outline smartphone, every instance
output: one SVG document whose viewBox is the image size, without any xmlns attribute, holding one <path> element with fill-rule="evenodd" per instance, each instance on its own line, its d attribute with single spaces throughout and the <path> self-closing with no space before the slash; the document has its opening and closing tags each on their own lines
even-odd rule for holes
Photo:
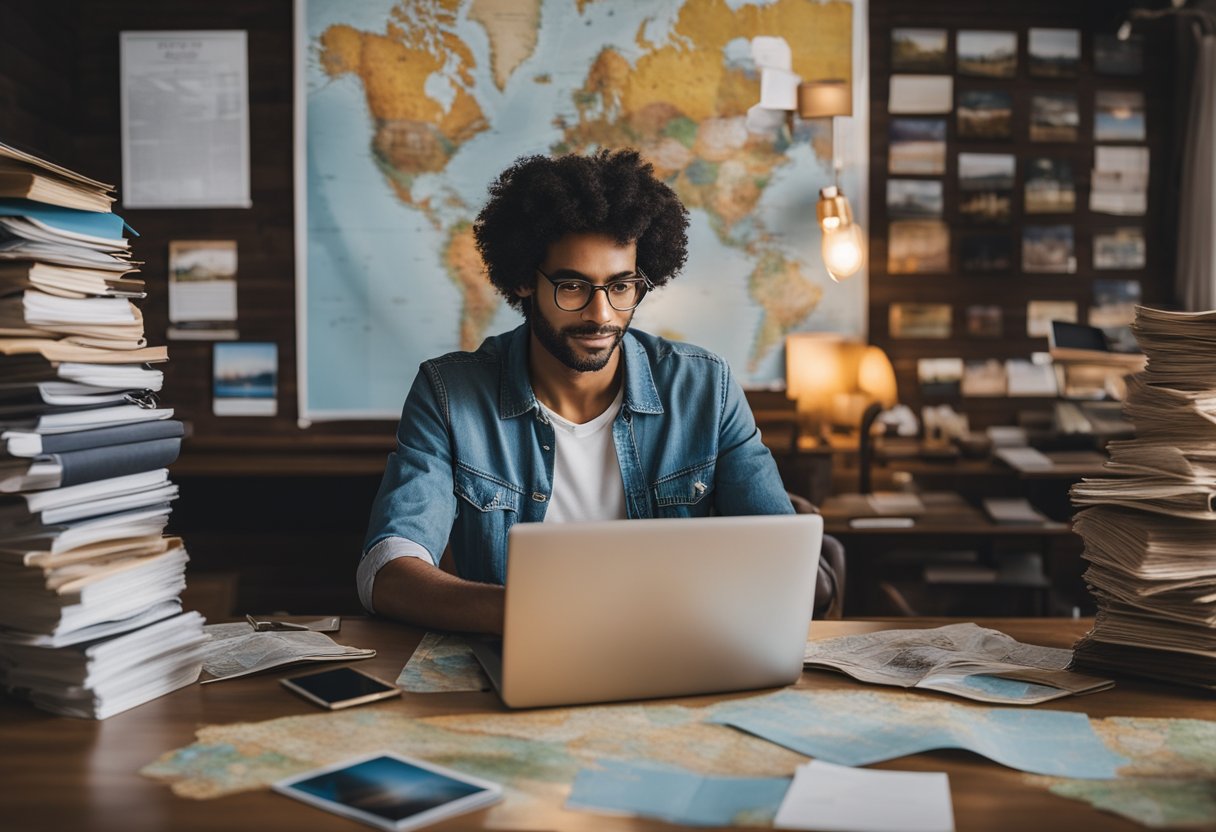
<svg viewBox="0 0 1216 832">
<path fill-rule="evenodd" d="M 401 695 L 401 691 L 398 687 L 361 671 L 346 666 L 329 670 L 282 679 L 281 684 L 293 692 L 324 708 L 336 710 Z"/>
</svg>

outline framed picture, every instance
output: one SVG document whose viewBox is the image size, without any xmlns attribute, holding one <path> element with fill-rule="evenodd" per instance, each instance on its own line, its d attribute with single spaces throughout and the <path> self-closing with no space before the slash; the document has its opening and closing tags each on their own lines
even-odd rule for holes
<svg viewBox="0 0 1216 832">
<path fill-rule="evenodd" d="M 169 242 L 169 327 L 167 332 L 168 338 L 202 340 L 235 340 L 238 335 L 235 322 L 238 316 L 237 291 L 237 243 L 233 240 L 174 240 Z"/>
<path fill-rule="evenodd" d="M 1003 311 L 1000 305 L 969 305 L 965 311 L 965 331 L 968 336 L 983 338 L 1000 338 L 1003 333 Z"/>
<path fill-rule="evenodd" d="M 959 212 L 961 216 L 977 221 L 1001 223 L 1008 222 L 1012 211 L 1012 199 L 1016 165 L 1016 158 L 1011 154 L 960 153 L 958 158 L 959 196 Z"/>
<path fill-rule="evenodd" d="M 964 90 L 959 93 L 957 112 L 957 130 L 959 139 L 1012 139 L 1012 96 L 1008 91 L 998 90 Z"/>
<path fill-rule="evenodd" d="M 1098 141 L 1144 141 L 1146 137 L 1145 110 L 1144 93 L 1137 91 L 1121 91 L 1101 90 L 1096 93 L 1094 117 L 1094 138 Z"/>
<path fill-rule="evenodd" d="M 1046 214 L 1073 213 L 1076 208 L 1076 195 L 1072 164 L 1068 160 L 1043 157 L 1032 157 L 1026 160 L 1026 167 L 1024 187 L 1024 209 L 1026 214 Z"/>
<path fill-rule="evenodd" d="M 941 175 L 945 173 L 947 124 L 944 118 L 895 118 L 890 121 L 889 134 L 890 138 L 888 168 L 892 175 Z"/>
<path fill-rule="evenodd" d="M 907 75 L 891 75 L 890 83 L 888 110 L 891 114 L 927 114 L 950 113 L 953 109 L 953 77 L 946 75 Z"/>
<path fill-rule="evenodd" d="M 949 267 L 950 234 L 948 224 L 939 220 L 903 220 L 890 223 L 888 247 L 888 274 L 945 273 Z"/>
<path fill-rule="evenodd" d="M 1030 75 L 1045 78 L 1074 78 L 1078 76 L 1080 60 L 1080 31 L 1075 29 L 1031 28 L 1028 34 L 1028 66 Z"/>
<path fill-rule="evenodd" d="M 1073 301 L 1045 300 L 1033 300 L 1028 302 L 1027 309 L 1027 334 L 1032 337 L 1047 337 L 1050 333 L 1052 321 L 1061 321 L 1076 323 L 1078 319 L 1077 304 Z"/>
<path fill-rule="evenodd" d="M 943 184 L 941 180 L 897 179 L 889 179 L 887 183 L 887 206 L 888 216 L 893 219 L 936 219 L 941 217 L 943 212 Z"/>
<path fill-rule="evenodd" d="M 1015 78 L 1017 71 L 1018 40 L 1016 33 L 1010 31 L 962 30 L 957 33 L 957 74 L 991 78 Z"/>
<path fill-rule="evenodd" d="M 1096 270 L 1126 270 L 1143 269 L 1146 265 L 1146 241 L 1142 230 L 1137 227 L 1125 227 L 1106 231 L 1095 232 L 1093 239 L 1093 265 Z"/>
<path fill-rule="evenodd" d="M 1022 269 L 1026 272 L 1049 273 L 1074 273 L 1076 269 L 1073 226 L 1069 225 L 1050 225 L 1044 226 L 1028 225 L 1023 228 Z"/>
<path fill-rule="evenodd" d="M 936 398 L 955 397 L 959 395 L 964 366 L 962 358 L 922 358 L 917 360 L 917 374 L 922 396 Z"/>
<path fill-rule="evenodd" d="M 934 303 L 891 303 L 888 312 L 890 338 L 919 338 L 942 339 L 949 338 L 952 333 L 952 308 L 950 304 Z"/>
<path fill-rule="evenodd" d="M 1094 38 L 1094 69 L 1097 74 L 1117 76 L 1134 76 L 1142 73 L 1143 65 L 1143 38 L 1138 35 L 1131 35 L 1125 40 L 1119 40 L 1115 34 L 1096 34 Z"/>
<path fill-rule="evenodd" d="M 962 238 L 961 245 L 960 270 L 966 273 L 995 273 L 1012 271 L 1014 264 L 1014 251 L 1013 240 L 1009 235 L 967 235 Z"/>
<path fill-rule="evenodd" d="M 915 28 L 894 28 L 891 34 L 891 67 L 893 71 L 908 72 L 944 72 L 949 70 L 947 30 L 943 29 Z"/>
<path fill-rule="evenodd" d="M 213 413 L 218 416 L 274 416 L 277 412 L 277 344 L 266 342 L 223 342 L 214 344 L 213 361 Z"/>
<path fill-rule="evenodd" d="M 1072 142 L 1078 140 L 1080 119 L 1076 93 L 1035 93 L 1031 98 L 1029 137 L 1031 141 L 1042 142 Z"/>
</svg>

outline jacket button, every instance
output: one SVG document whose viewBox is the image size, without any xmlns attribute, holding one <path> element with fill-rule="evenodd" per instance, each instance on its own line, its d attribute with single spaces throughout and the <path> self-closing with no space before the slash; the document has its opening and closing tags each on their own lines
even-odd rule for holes
<svg viewBox="0 0 1216 832">
<path fill-rule="evenodd" d="M 532 499 L 537 502 L 545 502 L 547 499 L 546 495 L 540 492 L 533 492 Z"/>
<path fill-rule="evenodd" d="M 705 492 L 707 488 L 706 484 L 701 481 L 696 481 L 693 486 L 696 493 L 701 494 Z"/>
<path fill-rule="evenodd" d="M 548 451 L 550 450 L 550 446 L 548 445 L 542 445 L 542 449 L 546 451 Z"/>
</svg>

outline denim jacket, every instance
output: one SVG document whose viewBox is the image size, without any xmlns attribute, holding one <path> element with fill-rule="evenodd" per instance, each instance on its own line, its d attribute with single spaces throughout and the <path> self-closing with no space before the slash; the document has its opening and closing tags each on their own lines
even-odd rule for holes
<svg viewBox="0 0 1216 832">
<path fill-rule="evenodd" d="M 397 432 L 397 448 L 390 456 L 372 511 L 364 552 L 390 537 L 403 537 L 424 547 L 436 562 L 450 541 L 457 574 L 466 579 L 500 584 L 505 582 L 507 532 L 516 522 L 543 522 L 552 492 L 555 434 L 535 396 L 528 377 L 529 329 L 524 326 L 486 340 L 476 352 L 455 352 L 423 363 L 407 397 Z M 762 443 L 751 412 L 725 360 L 703 349 L 629 329 L 620 343 L 624 364 L 624 399 L 612 428 L 630 518 L 793 513 L 770 451 Z"/>
</svg>

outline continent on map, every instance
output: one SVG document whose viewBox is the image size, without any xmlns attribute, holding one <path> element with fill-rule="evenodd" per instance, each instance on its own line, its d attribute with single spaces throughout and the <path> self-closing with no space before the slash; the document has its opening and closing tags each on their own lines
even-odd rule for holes
<svg viewBox="0 0 1216 832">
<path fill-rule="evenodd" d="M 499 300 L 496 290 L 489 281 L 483 262 L 476 248 L 471 222 L 460 222 L 452 228 L 444 252 L 444 265 L 450 279 L 460 290 L 462 301 L 460 324 L 460 347 L 464 350 L 475 350 L 482 341 L 499 305 Z"/>
<path fill-rule="evenodd" d="M 490 41 L 492 70 L 496 86 L 502 90 L 517 67 L 533 54 L 537 41 L 540 18 L 540 0 L 474 0 L 468 14 L 469 18 L 481 24 L 486 31 Z"/>
</svg>

